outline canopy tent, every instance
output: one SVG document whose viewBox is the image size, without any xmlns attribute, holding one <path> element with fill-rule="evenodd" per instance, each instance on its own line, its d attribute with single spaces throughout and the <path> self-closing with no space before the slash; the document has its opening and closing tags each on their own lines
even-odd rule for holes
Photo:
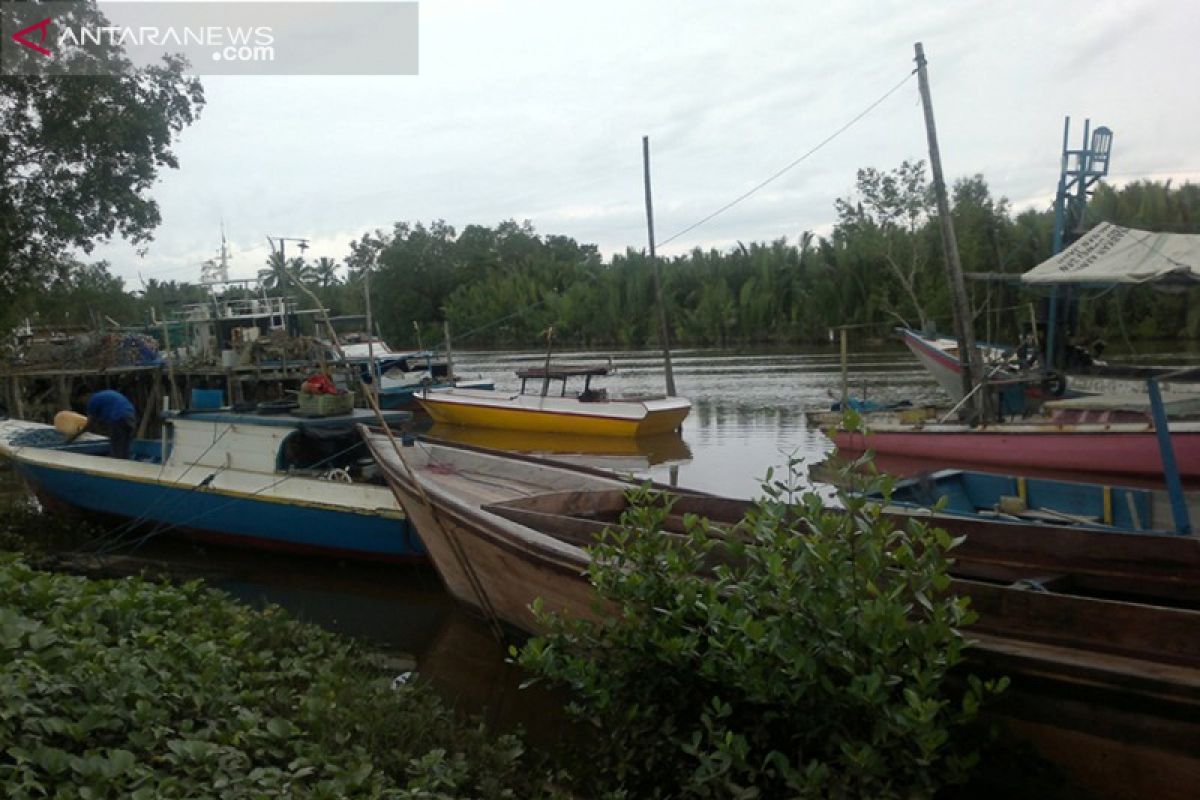
<svg viewBox="0 0 1200 800">
<path fill-rule="evenodd" d="M 1021 282 L 1029 284 L 1086 284 L 1095 285 L 1134 284 L 1150 282 L 1190 286 L 1200 280 L 1200 234 L 1157 233 L 1101 223 L 1069 247 L 1021 276 Z"/>
</svg>

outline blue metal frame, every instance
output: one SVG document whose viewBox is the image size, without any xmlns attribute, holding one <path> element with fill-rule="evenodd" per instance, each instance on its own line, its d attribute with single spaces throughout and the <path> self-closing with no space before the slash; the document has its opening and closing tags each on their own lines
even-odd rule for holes
<svg viewBox="0 0 1200 800">
<path fill-rule="evenodd" d="M 1094 184 L 1107 175 L 1113 137 L 1112 130 L 1102 125 L 1091 132 L 1090 121 L 1085 119 L 1082 148 L 1075 150 L 1069 149 L 1070 117 L 1066 117 L 1064 123 L 1061 168 L 1055 203 L 1055 220 L 1052 249 L 1054 256 L 1061 252 L 1065 244 L 1068 217 L 1081 220 Z M 1051 287 L 1047 320 L 1046 346 L 1044 366 L 1049 371 L 1056 367 L 1054 358 L 1056 345 L 1060 299 L 1058 285 Z M 1071 165 L 1071 157 L 1075 157 L 1075 167 Z"/>
<path fill-rule="evenodd" d="M 1152 377 L 1146 381 L 1155 431 L 1159 446 L 1176 532 L 1182 535 L 1189 535 L 1192 529 L 1186 501 L 1169 431 L 1169 425 L 1157 380 Z"/>
</svg>

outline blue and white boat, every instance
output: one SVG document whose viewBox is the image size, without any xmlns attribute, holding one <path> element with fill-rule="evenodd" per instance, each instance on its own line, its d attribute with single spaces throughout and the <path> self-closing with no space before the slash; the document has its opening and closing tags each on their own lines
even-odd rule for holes
<svg viewBox="0 0 1200 800">
<path fill-rule="evenodd" d="M 457 387 L 488 390 L 494 389 L 494 382 L 483 379 L 457 379 L 448 375 L 448 365 L 444 362 L 436 362 L 434 352 L 427 350 L 400 352 L 391 350 L 383 340 L 374 339 L 370 343 L 362 342 L 343 343 L 340 347 L 340 355 L 331 350 L 330 359 L 336 358 L 358 369 L 362 383 L 370 385 L 374 380 L 378 383 L 377 396 L 380 408 L 388 410 L 415 408 L 414 398 L 425 390 Z M 346 386 L 350 390 L 356 387 Z"/>
<path fill-rule="evenodd" d="M 371 412 L 356 410 L 351 414 L 314 418 L 288 414 L 244 413 L 221 409 L 167 414 L 161 440 L 136 440 L 130 460 L 110 458 L 108 439 L 88 434 L 69 445 L 52 426 L 19 420 L 0 420 L 0 456 L 9 459 L 47 508 L 68 508 L 123 521 L 115 529 L 138 541 L 152 535 L 181 535 L 224 545 L 323 554 L 379 561 L 424 560 L 424 549 L 363 446 L 355 424 L 378 422 Z M 388 412 L 384 419 L 395 428 L 410 418 L 407 412 Z"/>
</svg>

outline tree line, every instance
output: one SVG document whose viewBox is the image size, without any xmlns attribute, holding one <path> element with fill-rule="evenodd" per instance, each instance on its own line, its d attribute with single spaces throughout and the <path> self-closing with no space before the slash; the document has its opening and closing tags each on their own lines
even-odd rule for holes
<svg viewBox="0 0 1200 800">
<path fill-rule="evenodd" d="M 445 222 L 398 223 L 389 231 L 375 231 L 352 243 L 344 260 L 269 257 L 259 276 L 268 288 L 305 299 L 292 284 L 303 281 L 334 315 L 364 313 L 364 281 L 369 277 L 375 318 L 380 331 L 395 347 L 439 342 L 446 322 L 464 347 L 534 347 L 552 325 L 561 345 L 639 347 L 657 343 L 657 308 L 652 269 L 645 253 L 632 249 L 605 257 L 597 247 L 510 220 L 493 226 L 469 225 L 460 231 Z M 942 244 L 923 162 L 907 162 L 888 171 L 865 167 L 857 172 L 854 193 L 835 202 L 836 223 L 826 237 L 807 232 L 769 242 L 739 243 L 730 249 L 699 249 L 660 261 L 673 341 L 684 346 L 782 345 L 821 342 L 838 326 L 855 326 L 859 336 L 880 337 L 898 324 L 946 332 L 952 330 Z M 135 321 L 205 297 L 203 288 L 193 284 L 149 279 L 140 292 L 131 292 L 103 265 L 62 262 L 15 304 L 6 321 L 38 311 L 43 322 Z M 982 175 L 974 175 L 952 185 L 951 204 L 964 270 L 1017 276 L 1052 255 L 1053 210 L 1048 208 L 1013 212 L 1007 199 L 994 197 Z M 1113 341 L 1200 337 L 1200 309 L 1195 290 L 1171 295 L 1143 287 L 1083 295 L 1080 310 L 1080 333 Z M 1182 232 L 1200 230 L 1200 185 L 1143 181 L 1116 188 L 1101 184 L 1087 208 L 1083 229 L 1104 221 L 1146 229 Z M 1001 341 L 1014 339 L 1041 295 L 1010 282 L 970 282 L 977 334 Z"/>
</svg>

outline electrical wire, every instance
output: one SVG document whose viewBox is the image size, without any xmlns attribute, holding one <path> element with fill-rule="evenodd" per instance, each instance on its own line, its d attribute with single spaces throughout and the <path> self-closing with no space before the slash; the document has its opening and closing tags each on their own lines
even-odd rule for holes
<svg viewBox="0 0 1200 800">
<path fill-rule="evenodd" d="M 870 104 L 866 108 L 824 139 L 800 156 L 773 174 L 750 189 L 701 219 L 660 242 L 656 242 L 656 247 L 662 247 L 674 241 L 685 234 L 699 227 L 740 203 L 773 182 L 823 148 L 865 117 L 909 81 L 918 70 L 914 69 L 901 80 Z"/>
</svg>

